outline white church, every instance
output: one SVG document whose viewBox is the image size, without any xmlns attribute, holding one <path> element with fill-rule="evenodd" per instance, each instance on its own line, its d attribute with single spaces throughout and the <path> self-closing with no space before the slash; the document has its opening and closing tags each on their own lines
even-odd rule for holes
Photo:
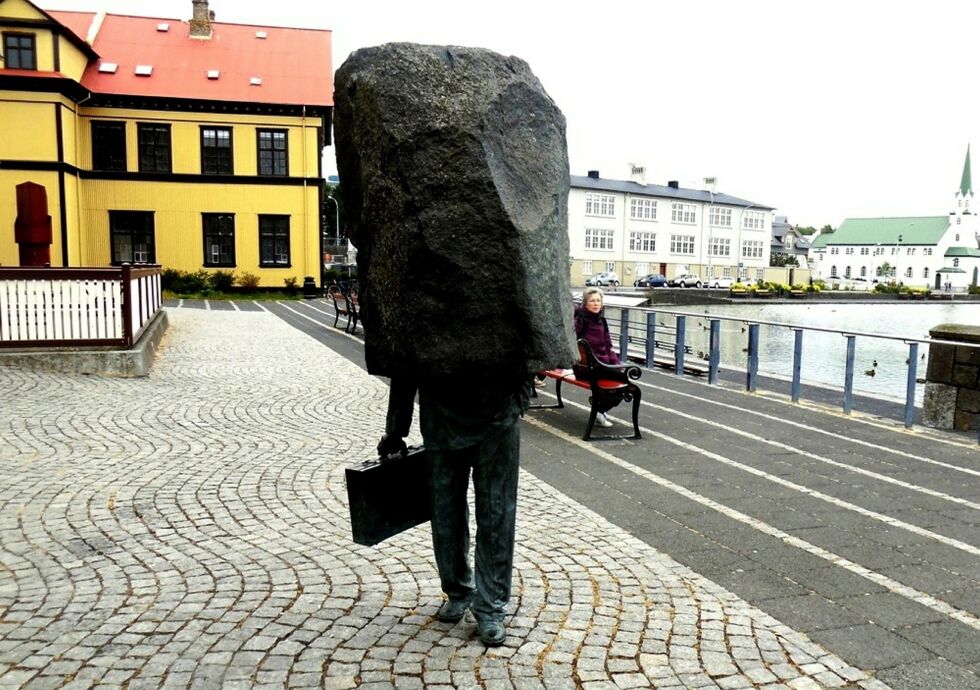
<svg viewBox="0 0 980 690">
<path fill-rule="evenodd" d="M 821 234 L 813 239 L 808 258 L 814 277 L 860 287 L 883 281 L 901 281 L 904 285 L 961 291 L 980 284 L 980 210 L 974 207 L 974 193 L 972 189 L 970 154 L 968 147 L 960 185 L 955 195 L 952 210 L 946 216 L 911 217 L 847 218 L 834 233 Z"/>
</svg>

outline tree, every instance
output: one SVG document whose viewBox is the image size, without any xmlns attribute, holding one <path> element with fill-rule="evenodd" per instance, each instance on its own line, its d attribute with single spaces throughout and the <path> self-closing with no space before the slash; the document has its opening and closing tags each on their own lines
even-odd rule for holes
<svg viewBox="0 0 980 690">
<path fill-rule="evenodd" d="M 815 227 L 809 226 L 797 226 L 795 229 L 799 234 L 807 236 L 812 235 L 817 232 Z"/>
<path fill-rule="evenodd" d="M 781 267 L 785 266 L 798 267 L 797 257 L 793 254 L 785 254 L 773 253 L 770 257 L 770 267 Z"/>
</svg>

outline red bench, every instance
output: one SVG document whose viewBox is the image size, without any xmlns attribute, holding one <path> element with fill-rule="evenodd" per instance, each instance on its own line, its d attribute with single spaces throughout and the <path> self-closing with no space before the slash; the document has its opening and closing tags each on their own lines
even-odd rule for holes
<svg viewBox="0 0 980 690">
<path fill-rule="evenodd" d="M 328 289 L 327 295 L 332 299 L 335 312 L 335 320 L 333 326 L 336 327 L 340 316 L 342 315 L 346 317 L 348 322 L 344 330 L 354 334 L 356 329 L 359 316 L 358 309 L 358 300 L 356 290 L 352 287 L 345 292 L 338 286 L 334 285 Z"/>
<path fill-rule="evenodd" d="M 558 404 L 548 405 L 531 405 L 533 409 L 552 408 L 564 408 L 561 391 L 564 382 L 591 391 L 590 402 L 591 406 L 589 419 L 583 440 L 607 440 L 640 439 L 641 435 L 638 425 L 638 415 L 641 398 L 641 391 L 634 381 L 640 378 L 641 370 L 638 366 L 632 364 L 608 365 L 598 361 L 595 357 L 587 341 L 578 340 L 580 360 L 576 367 L 578 371 L 589 376 L 587 380 L 578 378 L 567 370 L 555 369 L 538 372 L 537 377 L 542 380 L 549 378 L 556 380 L 555 392 Z M 599 408 L 611 409 L 623 401 L 632 402 L 632 423 L 634 432 L 632 436 L 591 436 Z M 537 398 L 536 391 L 531 394 Z"/>
</svg>

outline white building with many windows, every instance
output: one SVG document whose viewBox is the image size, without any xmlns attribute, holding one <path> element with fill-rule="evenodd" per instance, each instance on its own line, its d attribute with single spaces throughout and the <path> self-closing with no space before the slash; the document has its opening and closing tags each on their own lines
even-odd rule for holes
<svg viewBox="0 0 980 690">
<path fill-rule="evenodd" d="M 868 287 L 878 281 L 896 281 L 908 285 L 942 290 L 947 287 L 960 290 L 977 285 L 980 278 L 980 217 L 974 207 L 969 153 L 968 149 L 959 188 L 954 195 L 953 209 L 945 216 L 861 218 L 847 218 L 834 233 L 822 234 L 812 241 L 809 258 L 815 277 L 856 287 Z"/>
<path fill-rule="evenodd" d="M 702 190 L 687 189 L 672 180 L 667 186 L 644 184 L 642 169 L 634 168 L 633 179 L 628 181 L 602 179 L 597 171 L 589 171 L 588 176 L 571 176 L 569 199 L 569 229 L 572 285 L 580 285 L 592 274 L 615 270 L 623 284 L 632 284 L 635 279 L 650 273 L 660 273 L 669 278 L 683 272 L 698 273 L 704 280 L 713 276 L 750 279 L 765 278 L 770 258 L 770 238 L 773 208 L 706 189 Z"/>
</svg>

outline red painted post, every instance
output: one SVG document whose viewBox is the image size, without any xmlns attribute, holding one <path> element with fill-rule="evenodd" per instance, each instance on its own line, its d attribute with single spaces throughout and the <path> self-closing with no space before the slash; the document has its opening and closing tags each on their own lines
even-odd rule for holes
<svg viewBox="0 0 980 690">
<path fill-rule="evenodd" d="M 122 314 L 123 338 L 124 346 L 128 348 L 132 346 L 133 342 L 132 303 L 133 297 L 131 291 L 131 265 L 128 263 L 123 263 L 121 269 L 122 291 Z"/>
</svg>

